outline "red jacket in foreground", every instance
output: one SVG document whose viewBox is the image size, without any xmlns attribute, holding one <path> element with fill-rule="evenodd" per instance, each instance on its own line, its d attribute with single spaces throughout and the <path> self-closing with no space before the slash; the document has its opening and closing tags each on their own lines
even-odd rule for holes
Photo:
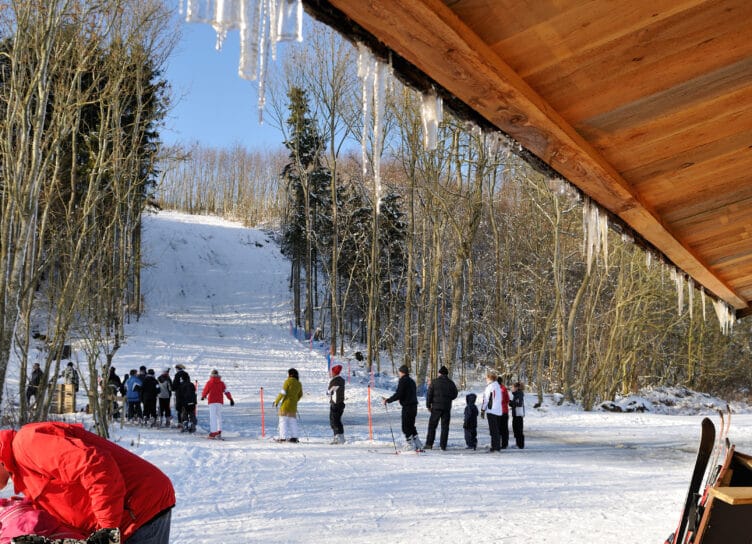
<svg viewBox="0 0 752 544">
<path fill-rule="evenodd" d="M 6 430 L 0 431 L 0 460 L 11 475 L 16 493 L 22 493 L 37 506 L 51 514 L 59 520 L 88 534 L 98 529 L 119 527 L 125 541 L 139 528 L 161 512 L 175 505 L 174 489 L 168 477 L 155 466 L 140 457 L 104 438 L 89 432 L 79 425 L 51 422 L 24 425 L 19 431 Z"/>
<path fill-rule="evenodd" d="M 224 404 L 223 395 L 227 396 L 228 400 L 232 400 L 232 397 L 229 391 L 227 391 L 224 382 L 218 376 L 212 376 L 207 382 L 204 387 L 201 396 L 202 400 L 207 399 L 208 404 L 219 403 Z"/>
</svg>

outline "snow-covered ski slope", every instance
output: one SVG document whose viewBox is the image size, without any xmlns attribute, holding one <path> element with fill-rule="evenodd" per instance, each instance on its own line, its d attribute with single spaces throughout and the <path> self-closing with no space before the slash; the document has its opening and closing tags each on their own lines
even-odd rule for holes
<svg viewBox="0 0 752 544">
<path fill-rule="evenodd" d="M 295 340 L 290 333 L 289 264 L 266 233 L 216 219 L 164 212 L 144 219 L 145 268 L 142 282 L 147 311 L 140 321 L 129 326 L 127 343 L 115 356 L 118 374 L 143 364 L 158 371 L 182 362 L 201 388 L 216 367 L 236 400 L 236 407 L 224 406 L 223 443 L 205 439 L 209 416 L 204 402 L 199 409 L 199 432 L 192 436 L 165 429 L 115 428 L 112 438 L 162 468 L 173 480 L 177 494 L 171 540 L 175 543 L 465 543 L 659 543 L 676 527 L 691 472 L 700 432 L 701 415 L 677 415 L 589 413 L 547 405 L 543 410 L 533 410 L 534 397 L 527 393 L 526 450 L 510 449 L 493 455 L 482 451 L 489 441 L 485 420 L 479 420 L 479 452 L 465 451 L 462 424 L 465 391 L 455 403 L 448 451 L 433 450 L 420 455 L 394 455 L 390 426 L 400 442 L 399 407 L 391 404 L 389 414 L 377 400 L 391 393 L 392 381 L 373 391 L 374 439 L 369 441 L 366 376 L 358 368 L 348 384 L 344 422 L 347 445 L 329 446 L 326 362 L 322 354 Z M 277 418 L 271 405 L 290 367 L 298 368 L 305 393 L 300 405 L 301 444 L 275 443 Z M 742 451 L 752 451 L 751 416 L 734 415 L 730 435 Z M 266 439 L 261 437 L 260 388 L 265 390 Z M 428 413 L 421 403 L 418 416 L 418 430 L 424 440 Z"/>
</svg>

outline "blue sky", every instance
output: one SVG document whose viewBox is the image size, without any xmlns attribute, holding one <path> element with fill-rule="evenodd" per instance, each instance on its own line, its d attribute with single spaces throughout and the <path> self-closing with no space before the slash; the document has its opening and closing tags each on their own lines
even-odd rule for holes
<svg viewBox="0 0 752 544">
<path fill-rule="evenodd" d="M 190 144 L 195 142 L 214 147 L 227 147 L 238 143 L 250 149 L 274 149 L 282 147 L 282 133 L 266 121 L 261 126 L 258 121 L 257 104 L 257 83 L 241 79 L 237 74 L 239 54 L 239 37 L 237 31 L 230 31 L 221 51 L 215 50 L 216 34 L 213 28 L 207 24 L 181 23 L 182 38 L 168 61 L 166 75 L 172 86 L 174 103 L 161 134 L 164 141 L 169 144 L 180 142 Z"/>
</svg>

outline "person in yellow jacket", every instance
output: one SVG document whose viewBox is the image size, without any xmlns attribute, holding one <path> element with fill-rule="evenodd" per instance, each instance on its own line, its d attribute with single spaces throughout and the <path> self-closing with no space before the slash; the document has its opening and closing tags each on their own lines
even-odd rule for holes
<svg viewBox="0 0 752 544">
<path fill-rule="evenodd" d="M 303 394 L 298 372 L 295 368 L 288 369 L 288 378 L 286 379 L 280 392 L 273 403 L 274 407 L 279 407 L 279 436 L 276 440 L 282 442 L 286 441 L 295 443 L 299 442 L 298 436 L 297 413 L 297 404 Z"/>
</svg>

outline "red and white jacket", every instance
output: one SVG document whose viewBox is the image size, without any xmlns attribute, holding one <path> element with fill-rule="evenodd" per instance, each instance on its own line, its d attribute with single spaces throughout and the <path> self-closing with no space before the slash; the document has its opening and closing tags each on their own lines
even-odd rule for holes
<svg viewBox="0 0 752 544">
<path fill-rule="evenodd" d="M 0 460 L 11 475 L 16 493 L 21 493 L 32 501 L 35 506 L 48 512 L 61 521 L 87 534 L 99 529 L 119 527 L 125 541 L 139 528 L 161 513 L 175 505 L 175 493 L 170 479 L 158 468 L 135 454 L 106 439 L 85 430 L 83 426 L 56 422 L 43 422 L 25 425 L 19 431 L 7 430 L 0 431 Z"/>
<path fill-rule="evenodd" d="M 232 400 L 232 396 L 219 376 L 212 376 L 207 382 L 204 387 L 201 396 L 202 400 L 207 399 L 208 403 L 211 404 L 217 403 L 222 404 L 224 403 L 224 396 L 226 396 L 228 400 Z"/>
</svg>

